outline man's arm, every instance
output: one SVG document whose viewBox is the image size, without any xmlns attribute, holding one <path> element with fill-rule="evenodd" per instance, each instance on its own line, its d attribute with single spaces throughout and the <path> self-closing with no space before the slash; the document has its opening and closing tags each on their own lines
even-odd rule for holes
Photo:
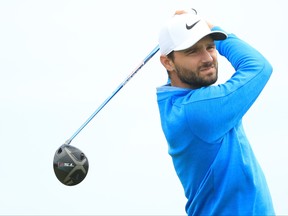
<svg viewBox="0 0 288 216">
<path fill-rule="evenodd" d="M 210 142 L 216 142 L 220 139 L 240 121 L 259 95 L 267 82 L 272 72 L 272 67 L 266 59 L 255 49 L 232 34 L 228 34 L 228 39 L 221 41 L 215 41 L 217 49 L 221 55 L 225 56 L 235 69 L 235 72 L 231 78 L 225 83 L 220 85 L 207 87 L 199 89 L 191 94 L 191 100 L 185 106 L 186 115 L 193 133 L 204 141 Z M 213 27 L 213 29 L 221 29 L 218 27 Z"/>
</svg>

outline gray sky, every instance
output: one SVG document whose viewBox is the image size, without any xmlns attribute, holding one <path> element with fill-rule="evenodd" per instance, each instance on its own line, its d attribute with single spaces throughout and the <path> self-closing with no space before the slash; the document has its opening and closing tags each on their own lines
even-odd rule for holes
<svg viewBox="0 0 288 216">
<path fill-rule="evenodd" d="M 167 79 L 166 73 L 159 61 L 159 54 L 155 55 L 71 143 L 86 154 L 90 162 L 89 172 L 85 180 L 77 186 L 69 187 L 62 185 L 55 177 L 52 165 L 54 154 L 57 148 L 69 138 L 95 110 L 138 65 L 157 44 L 158 32 L 162 24 L 177 8 L 192 7 L 198 9 L 199 14 L 228 31 L 234 33 L 255 47 L 267 57 L 274 67 L 274 72 L 269 83 L 244 119 L 244 126 L 255 153 L 265 173 L 272 195 L 277 214 L 288 214 L 288 163 L 287 150 L 288 141 L 287 86 L 288 74 L 286 41 L 288 37 L 286 7 L 283 0 L 254 1 L 242 0 L 228 1 L 224 0 L 212 1 L 165 0 L 149 1 L 114 0 L 104 1 L 74 1 L 70 0 L 28 1 L 0 0 L 0 7 L 0 135 L 1 155 L 0 214 L 94 214 L 151 214 L 174 215 L 185 214 L 184 208 L 186 200 L 180 182 L 176 176 L 161 127 L 156 100 L 156 87 L 165 83 Z M 220 56 L 220 83 L 232 75 L 234 69 Z"/>
</svg>

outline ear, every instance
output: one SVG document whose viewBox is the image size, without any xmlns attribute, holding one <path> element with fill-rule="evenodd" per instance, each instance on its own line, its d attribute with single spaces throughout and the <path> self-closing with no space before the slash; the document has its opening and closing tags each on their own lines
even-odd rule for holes
<svg viewBox="0 0 288 216">
<path fill-rule="evenodd" d="M 165 55 L 161 55 L 160 58 L 160 60 L 162 64 L 166 69 L 167 71 L 171 71 L 174 70 L 174 64 L 172 60 L 170 59 Z"/>
</svg>

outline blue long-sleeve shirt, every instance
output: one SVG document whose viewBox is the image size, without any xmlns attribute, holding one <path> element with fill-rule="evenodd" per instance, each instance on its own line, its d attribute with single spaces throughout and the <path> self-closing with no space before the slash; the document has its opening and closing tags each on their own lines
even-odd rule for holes
<svg viewBox="0 0 288 216">
<path fill-rule="evenodd" d="M 228 34 L 228 39 L 221 41 L 215 41 L 217 50 L 221 55 L 225 56 L 235 69 L 233 76 L 224 84 L 196 89 L 186 89 L 165 85 L 157 89 L 157 96 L 162 128 L 168 143 L 169 154 L 171 155 L 176 172 L 183 186 L 187 198 L 186 211 L 189 215 L 275 215 L 269 190 L 263 172 L 256 159 L 242 126 L 242 118 L 256 99 L 266 84 L 272 72 L 272 68 L 268 61 L 256 50 L 233 34 Z M 218 26 L 213 29 L 220 29 Z"/>
</svg>

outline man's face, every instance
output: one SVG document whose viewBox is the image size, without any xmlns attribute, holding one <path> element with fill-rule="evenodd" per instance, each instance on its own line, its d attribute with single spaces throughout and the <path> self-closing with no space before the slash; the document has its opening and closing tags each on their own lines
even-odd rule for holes
<svg viewBox="0 0 288 216">
<path fill-rule="evenodd" d="M 170 73 L 174 73 L 178 81 L 176 86 L 190 88 L 194 89 L 207 86 L 213 84 L 217 81 L 218 77 L 218 72 L 217 53 L 215 45 L 213 39 L 208 36 L 202 39 L 191 47 L 185 50 L 178 51 L 174 51 L 174 61 L 173 59 L 174 66 L 174 70 Z M 171 80 L 173 84 L 173 76 L 171 76 Z"/>
</svg>

